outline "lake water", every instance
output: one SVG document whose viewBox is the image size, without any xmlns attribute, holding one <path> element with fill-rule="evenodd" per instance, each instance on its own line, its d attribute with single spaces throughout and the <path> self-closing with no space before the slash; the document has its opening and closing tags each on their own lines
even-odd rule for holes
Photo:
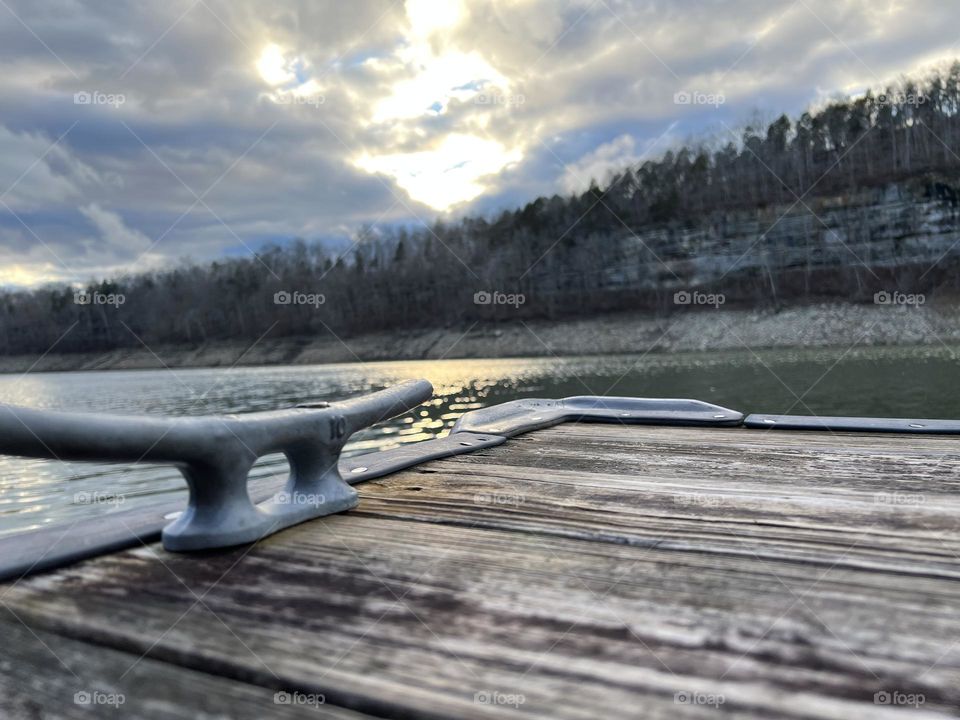
<svg viewBox="0 0 960 720">
<path fill-rule="evenodd" d="M 716 352 L 600 357 L 418 361 L 254 368 L 100 372 L 0 375 L 1 402 L 35 407 L 106 412 L 187 415 L 240 412 L 288 407 L 311 400 L 333 400 L 373 391 L 407 379 L 427 378 L 435 385 L 435 399 L 411 413 L 355 436 L 344 452 L 355 455 L 446 434 L 459 416 L 469 410 L 522 397 L 559 397 L 588 394 L 695 398 L 747 412 L 904 417 L 960 418 L 958 349 L 941 346 L 920 348 Z M 0 535 L 134 507 L 174 493 L 185 493 L 185 484 L 176 469 L 144 465 L 103 465 L 0 457 Z M 260 461 L 252 477 L 262 477 L 287 472 L 282 456 Z"/>
</svg>

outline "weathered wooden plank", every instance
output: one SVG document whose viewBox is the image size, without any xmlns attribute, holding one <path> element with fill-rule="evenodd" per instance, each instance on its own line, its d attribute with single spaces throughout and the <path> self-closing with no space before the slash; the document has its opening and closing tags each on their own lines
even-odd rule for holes
<svg viewBox="0 0 960 720">
<path fill-rule="evenodd" d="M 255 685 L 324 693 L 329 703 L 375 714 L 416 717 L 716 717 L 866 718 L 903 717 L 904 709 L 874 704 L 875 692 L 925 697 L 909 717 L 951 717 L 960 705 L 960 558 L 956 450 L 947 438 L 839 435 L 590 425 L 557 427 L 472 455 L 437 462 L 363 486 L 360 510 L 298 526 L 248 548 L 195 556 L 171 555 L 152 545 L 0 587 L 0 598 L 33 628 Z M 719 706 L 676 703 L 676 692 L 724 700 Z M 908 504 L 894 493 L 923 495 Z M 505 704 L 484 704 L 491 695 Z"/>
<path fill-rule="evenodd" d="M 610 427 L 600 437 L 593 427 L 566 426 L 512 440 L 509 453 L 487 453 L 451 463 L 434 463 L 422 472 L 440 474 L 451 480 L 428 494 L 402 492 L 404 478 L 397 476 L 367 488 L 363 512 L 381 512 L 380 500 L 390 502 L 388 516 L 456 523 L 493 523 L 498 527 L 633 543 L 779 557 L 830 565 L 896 568 L 900 573 L 959 575 L 960 542 L 954 530 L 960 510 L 960 456 L 950 439 L 909 437 L 894 447 L 876 436 L 837 437 L 751 431 Z M 499 502 L 495 518 L 477 499 Z M 810 438 L 818 446 L 810 447 L 801 438 Z"/>
<path fill-rule="evenodd" d="M 5 720 L 33 720 L 37 718 L 72 718 L 111 717 L 180 720 L 185 717 L 228 718 L 239 720 L 326 718 L 333 720 L 362 720 L 368 716 L 327 705 L 322 697 L 279 695 L 273 690 L 182 668 L 177 666 L 102 647 L 95 647 L 47 632 L 30 630 L 8 611 L 2 611 L 8 619 L 0 620 L 0 635 L 3 639 L 0 661 L 0 714 Z"/>
</svg>

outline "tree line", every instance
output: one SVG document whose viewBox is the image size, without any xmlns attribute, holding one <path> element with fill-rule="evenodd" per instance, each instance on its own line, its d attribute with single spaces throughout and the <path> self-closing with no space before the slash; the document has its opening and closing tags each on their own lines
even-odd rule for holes
<svg viewBox="0 0 960 720">
<path fill-rule="evenodd" d="M 468 325 L 475 320 L 589 315 L 630 310 L 674 311 L 670 300 L 677 288 L 708 284 L 735 302 L 786 302 L 826 296 L 863 298 L 890 281 L 916 289 L 955 288 L 957 264 L 952 252 L 927 273 L 909 245 L 879 263 L 826 261 L 821 250 L 833 241 L 818 210 L 862 201 L 865 193 L 896 186 L 917 202 L 935 202 L 954 220 L 960 200 L 960 62 L 921 80 L 905 79 L 883 91 L 835 100 L 792 119 L 783 115 L 764 127 L 755 123 L 724 139 L 689 144 L 590 184 L 585 193 L 540 198 L 493 218 L 471 217 L 414 228 L 362 228 L 349 252 L 338 254 L 321 244 L 299 240 L 266 248 L 255 256 L 182 266 L 93 282 L 81 290 L 65 285 L 0 293 L 0 353 L 43 353 L 55 344 L 58 351 L 93 351 L 168 344 L 197 345 L 212 341 L 334 333 L 341 337 L 386 329 Z M 766 219 L 782 215 L 811 214 L 810 232 L 784 242 L 806 242 L 806 263 L 773 260 L 764 230 Z M 722 251 L 743 257 L 711 279 L 683 269 L 708 254 Z M 485 291 L 523 295 L 523 304 L 504 305 L 476 300 Z"/>
</svg>

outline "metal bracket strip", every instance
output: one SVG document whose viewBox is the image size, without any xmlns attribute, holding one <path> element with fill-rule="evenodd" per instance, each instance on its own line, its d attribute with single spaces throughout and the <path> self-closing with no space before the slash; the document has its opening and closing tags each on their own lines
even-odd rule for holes
<svg viewBox="0 0 960 720">
<path fill-rule="evenodd" d="M 744 417 L 742 413 L 698 400 L 591 396 L 576 396 L 557 400 L 543 399 L 521 399 L 469 412 L 460 417 L 451 432 L 489 432 L 508 437 L 570 421 L 579 422 L 591 422 L 693 426 L 736 426 L 741 424 Z"/>
<path fill-rule="evenodd" d="M 747 428 L 764 429 L 834 431 L 859 432 L 878 432 L 912 434 L 960 434 L 960 421 L 954 420 L 930 419 L 874 418 L 864 417 L 831 417 L 755 414 L 751 414 L 743 421 Z"/>
</svg>

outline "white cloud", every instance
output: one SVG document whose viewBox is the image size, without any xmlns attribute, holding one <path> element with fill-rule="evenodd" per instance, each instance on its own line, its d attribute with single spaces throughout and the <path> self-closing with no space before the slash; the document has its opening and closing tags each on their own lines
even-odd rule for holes
<svg viewBox="0 0 960 720">
<path fill-rule="evenodd" d="M 591 181 L 604 182 L 610 173 L 637 162 L 641 158 L 635 151 L 635 140 L 629 134 L 623 134 L 610 142 L 602 144 L 573 163 L 568 165 L 559 181 L 559 185 L 565 193 L 581 193 L 589 187 Z"/>
<path fill-rule="evenodd" d="M 128 227 L 118 213 L 102 209 L 98 204 L 94 204 L 78 208 L 82 215 L 92 224 L 99 234 L 96 247 L 105 250 L 124 256 L 135 256 L 147 250 L 152 244 L 151 240 L 143 233 L 133 228 Z"/>
<path fill-rule="evenodd" d="M 38 132 L 14 132 L 0 124 L 0 199 L 16 212 L 37 210 L 58 203 L 83 196 L 85 186 L 101 182 L 98 174 L 69 151 L 66 143 Z"/>
</svg>

